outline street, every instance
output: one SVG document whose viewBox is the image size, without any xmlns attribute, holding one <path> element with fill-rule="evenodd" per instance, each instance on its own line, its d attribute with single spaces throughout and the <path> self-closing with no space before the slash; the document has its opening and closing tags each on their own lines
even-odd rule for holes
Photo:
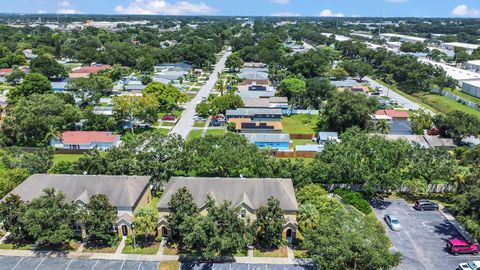
<svg viewBox="0 0 480 270">
<path fill-rule="evenodd" d="M 387 96 L 388 98 L 396 100 L 399 104 L 406 108 L 410 110 L 417 110 L 421 108 L 426 111 L 433 115 L 434 113 L 429 110 L 410 100 L 399 94 L 393 90 L 387 87 L 380 84 L 374 80 L 368 77 L 365 77 L 364 80 L 366 80 L 373 88 L 377 88 L 377 87 L 382 90 L 382 95 Z"/>
<path fill-rule="evenodd" d="M 180 136 L 185 139 L 188 135 L 192 129 L 194 125 L 194 119 L 195 111 L 197 104 L 201 102 L 204 97 L 208 97 L 211 92 L 215 86 L 218 79 L 218 73 L 221 73 L 225 67 L 226 60 L 231 53 L 232 52 L 226 52 L 220 59 L 215 66 L 214 70 L 212 71 L 208 81 L 201 88 L 198 92 L 196 96 L 187 104 L 180 118 L 174 127 L 171 129 L 170 134 L 176 134 Z"/>
<path fill-rule="evenodd" d="M 459 263 L 465 262 L 471 260 L 478 260 L 479 256 L 467 255 L 463 255 L 455 256 L 447 252 L 445 248 L 447 240 L 454 237 L 459 237 L 459 233 L 451 223 L 438 211 L 418 211 L 400 199 L 393 199 L 391 200 L 377 200 L 372 202 L 375 213 L 380 222 L 384 225 L 388 235 L 393 244 L 393 250 L 401 252 L 402 256 L 401 263 L 395 270 L 415 270 L 456 269 Z M 395 232 L 388 227 L 383 219 L 385 213 L 393 214 L 398 218 L 402 227 L 401 231 Z"/>
</svg>

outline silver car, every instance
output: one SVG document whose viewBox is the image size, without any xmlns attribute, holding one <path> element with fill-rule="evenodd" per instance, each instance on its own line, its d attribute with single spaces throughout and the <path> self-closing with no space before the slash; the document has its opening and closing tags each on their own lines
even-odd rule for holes
<svg viewBox="0 0 480 270">
<path fill-rule="evenodd" d="M 384 219 L 388 226 L 394 231 L 400 231 L 401 229 L 400 221 L 394 215 L 390 214 L 385 214 Z"/>
</svg>

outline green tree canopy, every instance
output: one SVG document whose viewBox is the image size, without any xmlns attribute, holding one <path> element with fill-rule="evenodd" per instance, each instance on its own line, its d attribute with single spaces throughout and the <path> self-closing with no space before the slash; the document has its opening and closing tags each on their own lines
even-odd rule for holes
<svg viewBox="0 0 480 270">
<path fill-rule="evenodd" d="M 25 77 L 21 84 L 19 85 L 9 93 L 9 99 L 14 101 L 21 97 L 27 97 L 33 94 L 42 94 L 47 93 L 51 91 L 51 84 L 47 77 L 39 73 L 28 73 Z"/>
<path fill-rule="evenodd" d="M 480 132 L 480 120 L 476 116 L 460 111 L 453 111 L 443 115 L 436 115 L 433 122 L 440 132 L 440 135 L 445 137 L 452 138 L 456 144 L 460 144 L 465 137 L 472 136 L 478 136 Z"/>
<path fill-rule="evenodd" d="M 181 93 L 180 90 L 172 85 L 167 85 L 160 83 L 156 82 L 152 82 L 145 87 L 142 91 L 143 95 L 152 95 L 157 101 L 159 105 L 159 109 L 162 111 L 168 112 L 176 107 L 179 102 L 185 102 L 187 98 L 185 94 Z"/>
<path fill-rule="evenodd" d="M 86 231 L 88 236 L 89 244 L 96 246 L 105 246 L 114 244 L 116 240 L 116 234 L 113 230 L 113 227 L 117 218 L 117 211 L 111 204 L 107 196 L 103 194 L 94 194 L 90 199 L 88 204 L 86 205 L 83 217 L 84 226 L 86 227 Z"/>
<path fill-rule="evenodd" d="M 52 57 L 50 56 L 44 55 L 40 55 L 31 61 L 30 66 L 32 72 L 37 73 L 43 74 L 45 76 L 49 78 L 57 78 L 66 77 L 67 75 L 65 68 Z"/>
<path fill-rule="evenodd" d="M 278 199 L 272 197 L 267 199 L 267 205 L 259 207 L 256 212 L 256 219 L 254 225 L 257 229 L 255 238 L 257 243 L 261 248 L 266 249 L 273 249 L 277 248 L 281 245 L 282 241 L 282 236 L 283 226 L 285 222 L 284 213 L 283 209 L 280 207 L 280 203 Z"/>
</svg>

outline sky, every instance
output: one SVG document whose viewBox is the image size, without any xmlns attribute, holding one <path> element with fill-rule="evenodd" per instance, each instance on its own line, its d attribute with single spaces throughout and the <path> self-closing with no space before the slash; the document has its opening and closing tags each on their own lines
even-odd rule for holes
<svg viewBox="0 0 480 270">
<path fill-rule="evenodd" d="M 335 16 L 342 17 L 377 16 L 392 17 L 480 17 L 480 0 L 12 0 L 0 0 L 0 13 L 39 13 L 82 14 L 148 14 L 171 15 L 214 15 L 243 16 Z"/>
</svg>

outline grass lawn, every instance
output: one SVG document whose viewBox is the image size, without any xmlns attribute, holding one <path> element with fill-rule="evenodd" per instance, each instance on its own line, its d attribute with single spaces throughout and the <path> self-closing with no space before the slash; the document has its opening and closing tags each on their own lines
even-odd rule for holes
<svg viewBox="0 0 480 270">
<path fill-rule="evenodd" d="M 417 97 L 406 93 L 400 90 L 394 86 L 390 85 L 378 80 L 376 80 L 378 83 L 387 87 L 388 87 L 393 90 L 400 95 L 414 102 L 419 104 L 419 105 L 428 109 L 435 113 L 436 113 L 440 112 L 435 108 L 425 103 L 420 99 Z"/>
<path fill-rule="evenodd" d="M 414 95 L 425 103 L 433 107 L 438 111 L 443 113 L 447 113 L 456 110 L 475 115 L 475 116 L 480 117 L 480 112 L 474 109 L 453 100 L 447 97 L 432 93 L 419 93 Z"/>
<path fill-rule="evenodd" d="M 480 104 L 480 98 L 475 97 L 460 91 L 461 90 L 456 90 L 444 89 L 444 91 L 446 91 L 456 95 L 470 101 L 475 103 Z"/>
<path fill-rule="evenodd" d="M 174 246 L 169 247 L 165 246 L 163 251 L 163 255 L 178 255 L 178 249 Z"/>
<path fill-rule="evenodd" d="M 307 254 L 307 251 L 305 250 L 298 250 L 294 249 L 293 251 L 295 259 L 296 258 L 309 258 Z"/>
<path fill-rule="evenodd" d="M 61 245 L 56 245 L 52 246 L 52 245 L 43 246 L 39 246 L 34 250 L 45 251 L 60 251 L 64 252 L 69 251 L 77 251 L 80 246 L 80 242 L 73 240 L 68 243 Z"/>
<path fill-rule="evenodd" d="M 168 122 L 164 121 L 163 123 L 162 121 L 162 126 L 166 127 L 170 127 L 175 125 L 174 124 L 173 122 Z"/>
<path fill-rule="evenodd" d="M 168 135 L 168 134 L 170 130 L 168 129 L 162 128 L 158 128 L 160 129 L 156 129 L 155 132 L 156 134 L 167 135 Z"/>
<path fill-rule="evenodd" d="M 0 245 L 0 249 L 17 250 L 28 250 L 32 249 L 32 244 L 30 243 L 15 243 L 9 242 L 8 240 L 1 244 Z"/>
<path fill-rule="evenodd" d="M 288 116 L 283 117 L 282 121 L 283 129 L 284 133 L 295 134 L 315 134 L 316 124 L 319 116 L 313 115 L 305 115 L 299 114 L 286 117 Z"/>
<path fill-rule="evenodd" d="M 161 243 L 153 241 L 151 244 L 144 247 L 137 245 L 136 249 L 134 249 L 133 245 L 126 245 L 122 252 L 122 253 L 127 254 L 132 254 L 149 255 L 153 255 L 157 254 L 158 251 Z"/>
<path fill-rule="evenodd" d="M 226 133 L 226 129 L 207 129 L 206 134 L 206 136 L 220 136 L 225 134 Z"/>
<path fill-rule="evenodd" d="M 192 91 L 198 92 L 201 88 L 197 87 L 196 87 L 194 87 L 189 90 Z"/>
<path fill-rule="evenodd" d="M 286 246 L 283 246 L 279 248 L 280 249 L 269 251 L 261 251 L 257 249 L 254 249 L 253 254 L 254 257 L 288 257 L 288 254 Z"/>
<path fill-rule="evenodd" d="M 207 122 L 202 122 L 204 121 L 200 122 L 196 122 L 194 123 L 194 127 L 204 127 L 206 123 Z"/>
<path fill-rule="evenodd" d="M 0 174 L 4 172 L 6 169 L 3 163 L 3 162 L 0 161 Z"/>
<path fill-rule="evenodd" d="M 314 144 L 314 142 L 310 139 L 293 139 L 292 141 L 295 146 L 299 145 Z"/>
<path fill-rule="evenodd" d="M 186 94 L 187 98 L 187 102 L 191 101 L 195 96 L 197 94 Z"/>
<path fill-rule="evenodd" d="M 193 85 L 196 87 L 202 87 L 204 83 L 200 82 L 198 82 Z"/>
<path fill-rule="evenodd" d="M 62 161 L 69 162 L 73 162 L 77 161 L 81 156 L 82 158 L 82 154 L 55 154 L 53 158 L 53 162 L 56 164 Z"/>
<path fill-rule="evenodd" d="M 117 244 L 116 246 L 112 247 L 85 247 L 83 251 L 85 253 L 115 253 L 118 246 Z"/>
<path fill-rule="evenodd" d="M 161 261 L 157 269 L 158 270 L 178 270 L 180 266 L 180 263 L 177 261 Z"/>
<path fill-rule="evenodd" d="M 201 138 L 202 132 L 202 130 L 191 130 L 187 137 L 187 140 L 198 139 L 196 138 Z"/>
</svg>

